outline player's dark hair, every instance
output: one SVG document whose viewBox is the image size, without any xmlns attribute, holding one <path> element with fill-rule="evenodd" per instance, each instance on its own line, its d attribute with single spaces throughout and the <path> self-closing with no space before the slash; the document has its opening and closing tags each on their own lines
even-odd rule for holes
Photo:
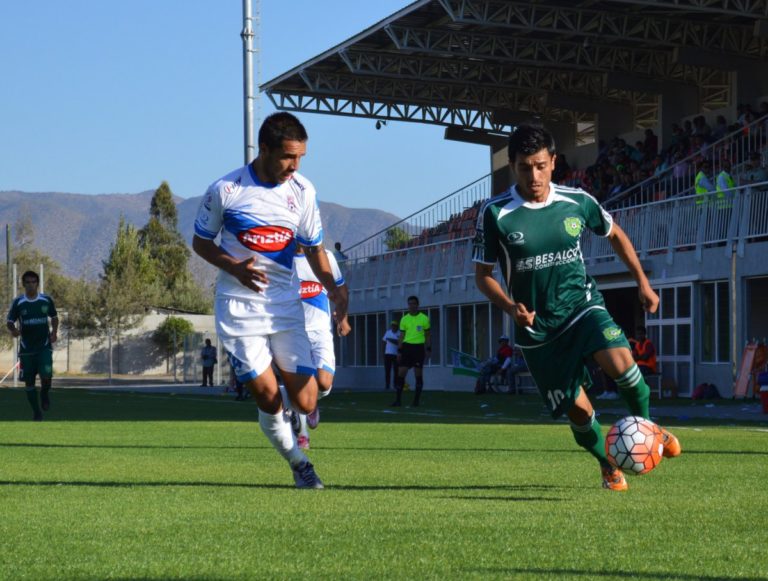
<svg viewBox="0 0 768 581">
<path fill-rule="evenodd" d="M 638 333 L 647 334 L 647 330 L 646 327 L 642 325 L 638 325 L 636 329 L 637 334 Z"/>
<path fill-rule="evenodd" d="M 554 155 L 555 151 L 555 142 L 552 134 L 540 126 L 523 124 L 516 127 L 510 135 L 508 145 L 508 154 L 510 160 L 515 160 L 518 153 L 528 156 L 536 153 L 542 149 L 546 149 L 550 155 Z"/>
<path fill-rule="evenodd" d="M 292 114 L 285 112 L 279 112 L 271 115 L 266 118 L 259 129 L 258 140 L 259 145 L 265 145 L 270 149 L 275 149 L 281 147 L 284 140 L 304 142 L 308 140 L 308 135 L 306 129 L 298 119 Z"/>
<path fill-rule="evenodd" d="M 32 278 L 36 281 L 35 282 L 39 283 L 39 275 L 35 272 L 30 270 L 25 272 L 24 273 L 21 278 L 22 283 L 24 283 L 25 282 L 27 278 Z"/>
<path fill-rule="evenodd" d="M 419 300 L 417 296 L 413 295 L 412 295 L 407 298 L 407 302 L 415 301 L 417 304 L 417 305 L 419 304 Z"/>
</svg>

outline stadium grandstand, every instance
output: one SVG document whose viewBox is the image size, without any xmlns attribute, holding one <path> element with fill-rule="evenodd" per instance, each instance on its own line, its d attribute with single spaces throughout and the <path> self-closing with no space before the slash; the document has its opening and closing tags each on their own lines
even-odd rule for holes
<svg viewBox="0 0 768 581">
<path fill-rule="evenodd" d="M 260 87 L 280 110 L 443 125 L 446 139 L 488 145 L 490 173 L 425 206 L 422 210 L 344 249 L 350 258 L 342 265 L 350 288 L 352 336 L 338 342 L 338 387 L 375 386 L 383 383 L 381 339 L 390 321 L 403 314 L 407 295 L 418 295 L 433 324 L 433 348 L 425 383 L 425 389 L 469 389 L 467 378 L 452 375 L 451 349 L 483 359 L 493 354 L 498 335 L 515 332 L 511 320 L 487 302 L 475 287 L 471 248 L 479 204 L 510 187 L 505 137 L 517 123 L 538 121 L 554 134 L 561 160 L 554 179 L 585 188 L 600 200 L 633 240 L 643 265 L 661 300 L 658 313 L 646 316 L 639 304 L 633 282 L 605 239 L 585 236 L 581 250 L 589 273 L 596 278 L 614 318 L 630 337 L 638 324 L 644 324 L 659 353 L 659 388 L 690 396 L 696 384 L 711 383 L 729 397 L 745 343 L 768 336 L 768 119 L 768 3 L 748 0 L 593 0 L 588 1 L 420 0 Z M 727 186 L 716 189 L 719 176 Z"/>
</svg>

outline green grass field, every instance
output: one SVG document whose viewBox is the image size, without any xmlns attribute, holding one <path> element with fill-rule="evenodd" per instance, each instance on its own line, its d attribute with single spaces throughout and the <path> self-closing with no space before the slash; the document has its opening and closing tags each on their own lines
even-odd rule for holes
<svg viewBox="0 0 768 581">
<path fill-rule="evenodd" d="M 768 579 L 768 429 L 765 422 L 720 427 L 710 422 L 660 422 L 675 430 L 685 450 L 680 458 L 665 461 L 650 475 L 631 478 L 628 493 L 602 491 L 597 464 L 573 443 L 567 424 L 543 417 L 539 398 L 428 393 L 423 408 L 389 410 L 390 393 L 336 393 L 322 402 L 322 424 L 313 434 L 310 456 L 327 488 L 322 491 L 294 489 L 290 470 L 258 430 L 255 405 L 218 397 L 55 390 L 52 409 L 43 423 L 33 423 L 22 391 L 0 389 L 0 579 L 476 579 Z M 605 430 L 616 417 L 604 415 L 600 418 Z"/>
</svg>

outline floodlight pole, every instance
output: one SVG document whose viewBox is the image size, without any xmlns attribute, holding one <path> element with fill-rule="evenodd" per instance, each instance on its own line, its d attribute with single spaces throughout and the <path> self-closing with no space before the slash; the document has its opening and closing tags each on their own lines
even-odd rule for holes
<svg viewBox="0 0 768 581">
<path fill-rule="evenodd" d="M 243 42 L 243 81 L 244 103 L 244 156 L 246 166 L 256 157 L 256 150 L 254 140 L 254 104 L 255 98 L 254 93 L 253 70 L 254 40 L 255 34 L 253 25 L 252 8 L 252 0 L 243 0 L 243 28 L 241 35 Z"/>
</svg>

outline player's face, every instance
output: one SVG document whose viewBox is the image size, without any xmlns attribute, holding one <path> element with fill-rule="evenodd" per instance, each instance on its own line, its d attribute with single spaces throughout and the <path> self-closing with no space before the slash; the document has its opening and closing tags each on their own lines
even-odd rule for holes
<svg viewBox="0 0 768 581">
<path fill-rule="evenodd" d="M 515 159 L 510 161 L 510 165 L 517 179 L 517 190 L 527 201 L 542 202 L 546 200 L 549 190 L 551 179 L 555 164 L 556 155 L 549 153 L 545 147 L 531 155 L 517 154 Z"/>
<path fill-rule="evenodd" d="M 26 294 L 31 297 L 37 293 L 37 289 L 39 284 L 39 280 L 28 278 L 22 281 L 23 286 Z"/>
<path fill-rule="evenodd" d="M 415 315 L 418 311 L 419 303 L 416 301 L 408 301 L 408 309 L 410 313 L 410 314 Z"/>
<path fill-rule="evenodd" d="M 306 154 L 306 142 L 290 140 L 284 140 L 281 147 L 272 149 L 269 148 L 265 145 L 260 146 L 261 168 L 265 175 L 264 175 L 269 183 L 281 184 L 290 179 L 294 172 L 298 171 L 302 157 Z"/>
</svg>

